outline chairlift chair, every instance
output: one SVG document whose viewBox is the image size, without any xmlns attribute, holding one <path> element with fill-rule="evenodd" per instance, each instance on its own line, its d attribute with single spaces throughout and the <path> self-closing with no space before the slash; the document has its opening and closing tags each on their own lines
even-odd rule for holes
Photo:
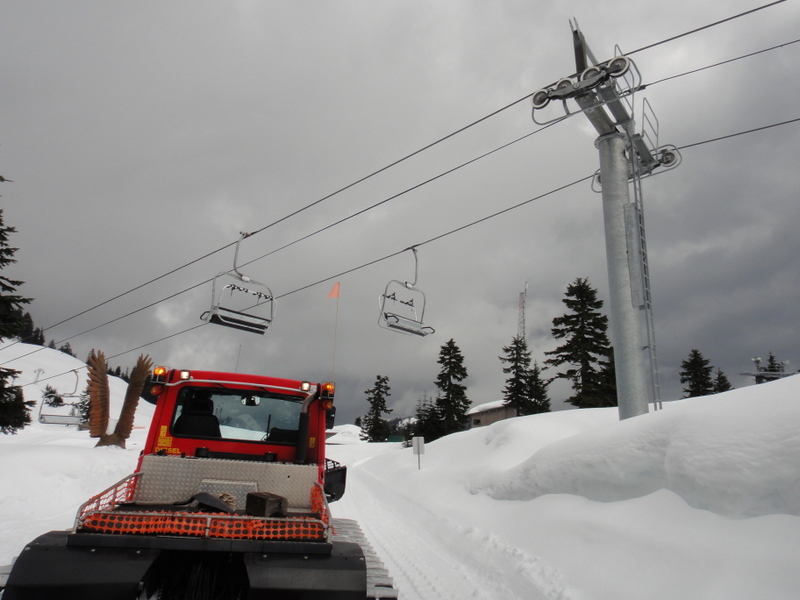
<svg viewBox="0 0 800 600">
<path fill-rule="evenodd" d="M 74 425 L 80 425 L 82 418 L 77 410 L 80 399 L 80 395 L 77 391 L 80 380 L 77 370 L 72 370 L 76 378 L 75 386 L 72 392 L 66 394 L 50 393 L 45 395 L 39 403 L 38 422 L 45 424 Z M 45 407 L 49 409 L 56 409 L 48 402 L 56 398 L 60 398 L 63 402 L 57 407 L 69 407 L 69 413 L 49 412 L 44 412 Z M 65 399 L 75 399 L 70 402 Z"/>
<path fill-rule="evenodd" d="M 424 324 L 424 316 L 426 300 L 424 292 L 416 287 L 418 268 L 418 262 L 416 248 L 411 247 L 415 258 L 415 277 L 413 283 L 390 280 L 379 300 L 380 310 L 378 323 L 381 327 L 403 334 L 423 337 L 436 332 L 433 328 Z"/>
<path fill-rule="evenodd" d="M 251 234 L 242 233 L 242 237 L 237 242 L 233 270 L 220 273 L 213 278 L 212 285 L 211 307 L 200 316 L 203 321 L 249 332 L 263 335 L 272 323 L 275 311 L 275 299 L 269 287 L 240 272 L 237 265 L 239 244 Z"/>
</svg>

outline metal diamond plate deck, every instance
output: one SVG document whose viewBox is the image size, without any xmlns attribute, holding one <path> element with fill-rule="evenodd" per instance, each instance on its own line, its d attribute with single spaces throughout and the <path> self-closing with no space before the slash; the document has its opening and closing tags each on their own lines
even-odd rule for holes
<svg viewBox="0 0 800 600">
<path fill-rule="evenodd" d="M 143 458 L 142 473 L 136 487 L 133 501 L 149 503 L 169 503 L 185 501 L 200 491 L 209 491 L 203 480 L 214 480 L 232 483 L 231 490 L 220 489 L 220 493 L 230 491 L 237 499 L 237 509 L 239 504 L 239 492 L 245 487 L 249 491 L 271 492 L 286 497 L 290 508 L 310 509 L 311 489 L 318 479 L 318 467 L 314 465 L 301 465 L 217 459 L 193 458 L 184 458 L 168 456 L 148 455 Z"/>
</svg>

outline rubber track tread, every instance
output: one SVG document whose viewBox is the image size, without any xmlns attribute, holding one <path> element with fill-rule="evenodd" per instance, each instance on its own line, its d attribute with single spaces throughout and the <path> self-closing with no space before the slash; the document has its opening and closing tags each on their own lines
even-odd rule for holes
<svg viewBox="0 0 800 600">
<path fill-rule="evenodd" d="M 332 541 L 354 542 L 360 546 L 365 557 L 367 568 L 367 600 L 399 599 L 398 591 L 393 586 L 393 581 L 379 556 L 374 550 L 356 521 L 351 519 L 335 518 L 332 520 L 333 528 Z"/>
</svg>

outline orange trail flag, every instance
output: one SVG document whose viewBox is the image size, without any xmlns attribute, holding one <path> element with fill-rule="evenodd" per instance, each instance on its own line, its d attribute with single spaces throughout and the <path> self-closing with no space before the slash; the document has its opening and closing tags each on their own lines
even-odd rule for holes
<svg viewBox="0 0 800 600">
<path fill-rule="evenodd" d="M 328 298 L 339 298 L 340 287 L 340 283 L 336 282 L 331 289 L 328 295 Z"/>
</svg>

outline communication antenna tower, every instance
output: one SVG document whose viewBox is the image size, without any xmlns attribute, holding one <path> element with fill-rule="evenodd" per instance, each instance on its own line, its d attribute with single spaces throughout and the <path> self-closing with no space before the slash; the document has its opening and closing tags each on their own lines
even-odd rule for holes
<svg viewBox="0 0 800 600">
<path fill-rule="evenodd" d="M 518 329 L 517 338 L 526 342 L 526 333 L 525 310 L 528 283 L 526 280 L 524 291 L 519 294 L 518 324 Z"/>
</svg>

